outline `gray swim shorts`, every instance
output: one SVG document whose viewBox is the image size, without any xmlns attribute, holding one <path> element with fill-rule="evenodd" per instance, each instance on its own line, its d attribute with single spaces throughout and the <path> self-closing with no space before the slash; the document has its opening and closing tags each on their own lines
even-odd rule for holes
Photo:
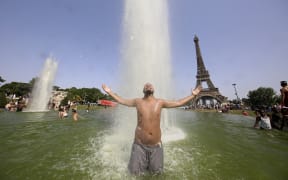
<svg viewBox="0 0 288 180">
<path fill-rule="evenodd" d="M 140 144 L 135 143 L 132 145 L 132 149 L 129 163 L 128 168 L 129 172 L 134 175 L 139 175 L 143 174 L 147 171 L 154 174 L 161 174 L 163 171 L 163 148 L 161 142 L 157 145 L 153 146 L 147 146 Z"/>
</svg>

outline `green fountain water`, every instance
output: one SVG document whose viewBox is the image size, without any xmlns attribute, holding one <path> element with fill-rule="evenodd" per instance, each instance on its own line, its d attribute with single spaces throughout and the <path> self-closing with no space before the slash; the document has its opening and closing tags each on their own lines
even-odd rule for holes
<svg viewBox="0 0 288 180">
<path fill-rule="evenodd" d="M 0 179 L 135 179 L 128 174 L 126 169 L 128 158 L 120 162 L 113 161 L 109 163 L 103 160 L 103 145 L 108 142 L 104 140 L 107 135 L 111 135 L 115 123 L 114 119 L 115 109 L 107 109 L 91 112 L 79 111 L 81 118 L 78 122 L 74 122 L 71 117 L 64 120 L 58 120 L 57 112 L 33 113 L 0 112 Z M 174 110 L 177 125 L 186 133 L 186 139 L 164 143 L 164 175 L 154 177 L 147 175 L 140 179 L 214 179 L 286 179 L 288 175 L 287 169 L 288 143 L 288 133 L 275 130 L 268 131 L 253 129 L 254 118 L 218 113 L 198 113 L 180 110 Z M 120 150 L 130 153 L 130 148 Z M 115 165 L 123 162 L 123 166 Z M 111 149 L 111 151 L 118 151 L 118 149 Z"/>
</svg>

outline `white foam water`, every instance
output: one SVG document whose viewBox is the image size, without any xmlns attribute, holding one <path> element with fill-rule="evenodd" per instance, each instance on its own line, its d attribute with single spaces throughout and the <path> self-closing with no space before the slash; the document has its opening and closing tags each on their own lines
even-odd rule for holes
<svg viewBox="0 0 288 180">
<path fill-rule="evenodd" d="M 143 87 L 145 83 L 149 82 L 154 85 L 155 90 L 154 94 L 156 98 L 171 99 L 173 93 L 171 90 L 171 79 L 170 46 L 167 0 L 145 0 L 141 1 L 129 0 L 125 0 L 123 23 L 123 40 L 122 59 L 120 63 L 120 81 L 119 88 L 114 91 L 125 98 L 143 97 Z M 102 158 L 101 163 L 106 167 L 104 171 L 109 171 L 109 174 L 114 176 L 126 174 L 127 170 L 127 166 L 129 159 L 134 136 L 134 131 L 136 126 L 137 116 L 135 108 L 123 107 L 119 106 L 115 118 L 115 125 L 111 132 L 103 137 L 103 143 L 99 153 Z M 185 138 L 185 134 L 178 128 L 172 126 L 171 119 L 168 111 L 163 109 L 161 122 L 162 138 L 164 143 Z"/>
<path fill-rule="evenodd" d="M 50 57 L 46 59 L 45 63 L 39 78 L 37 79 L 35 83 L 32 91 L 32 95 L 29 100 L 28 104 L 27 109 L 24 110 L 27 112 L 43 112 L 48 111 L 48 102 L 52 95 L 53 83 L 54 83 L 55 75 L 57 70 L 58 64 L 53 58 Z"/>
</svg>

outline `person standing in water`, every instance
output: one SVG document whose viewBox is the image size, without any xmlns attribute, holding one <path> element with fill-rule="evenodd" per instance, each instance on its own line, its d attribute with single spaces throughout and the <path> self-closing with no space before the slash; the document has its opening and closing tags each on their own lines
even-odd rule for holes
<svg viewBox="0 0 288 180">
<path fill-rule="evenodd" d="M 75 122 L 76 121 L 78 120 L 77 106 L 77 103 L 75 102 L 73 102 L 71 106 L 72 112 L 72 116 Z"/>
<path fill-rule="evenodd" d="M 192 91 L 191 95 L 179 100 L 174 101 L 155 98 L 153 94 L 154 94 L 154 88 L 152 84 L 146 83 L 143 89 L 144 97 L 140 98 L 130 99 L 125 99 L 117 95 L 108 87 L 104 83 L 102 86 L 103 90 L 119 103 L 126 106 L 131 107 L 136 107 L 137 113 L 137 126 L 135 132 L 135 136 L 128 167 L 129 172 L 135 175 L 139 175 L 143 174 L 147 170 L 154 174 L 159 174 L 163 172 L 163 163 L 164 159 L 163 154 L 163 149 L 161 139 L 161 131 L 160 127 L 161 109 L 164 108 L 172 108 L 182 106 L 188 103 L 198 95 L 202 88 L 203 87 L 199 86 Z"/>
</svg>

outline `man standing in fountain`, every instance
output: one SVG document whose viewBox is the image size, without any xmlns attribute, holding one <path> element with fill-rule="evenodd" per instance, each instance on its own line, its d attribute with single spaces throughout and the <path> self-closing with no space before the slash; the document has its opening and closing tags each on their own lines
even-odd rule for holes
<svg viewBox="0 0 288 180">
<path fill-rule="evenodd" d="M 146 83 L 143 88 L 144 98 L 124 99 L 112 92 L 112 90 L 104 84 L 102 86 L 103 90 L 119 103 L 126 106 L 132 107 L 136 107 L 137 113 L 137 126 L 135 132 L 135 137 L 133 145 L 129 163 L 128 168 L 131 174 L 137 175 L 141 175 L 147 170 L 154 174 L 159 174 L 163 172 L 163 149 L 161 139 L 161 131 L 160 127 L 161 109 L 164 108 L 172 108 L 182 106 L 186 104 L 194 98 L 201 91 L 202 87 L 199 86 L 193 90 L 191 95 L 184 98 L 176 101 L 172 101 L 168 100 L 158 99 L 154 97 L 154 88 L 152 84 Z"/>
</svg>

